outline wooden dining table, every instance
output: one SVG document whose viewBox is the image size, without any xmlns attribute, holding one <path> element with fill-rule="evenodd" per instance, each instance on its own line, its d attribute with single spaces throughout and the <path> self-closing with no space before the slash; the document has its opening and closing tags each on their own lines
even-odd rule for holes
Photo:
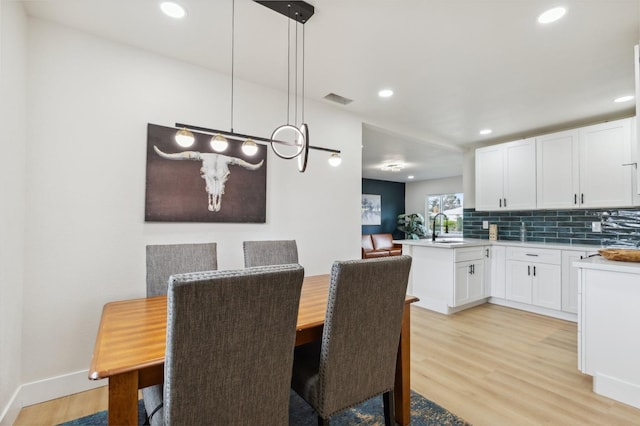
<svg viewBox="0 0 640 426">
<path fill-rule="evenodd" d="M 136 425 L 138 420 L 138 390 L 151 385 L 163 383 L 166 340 L 167 296 L 158 296 L 112 302 L 105 304 L 100 322 L 89 373 L 89 379 L 96 380 L 108 378 L 108 425 Z M 330 275 L 305 276 L 302 288 L 297 323 L 296 346 L 321 339 L 328 297 Z M 408 425 L 410 421 L 410 304 L 418 300 L 416 297 L 406 295 L 401 334 L 398 350 L 394 388 L 396 421 L 401 425 Z"/>
</svg>

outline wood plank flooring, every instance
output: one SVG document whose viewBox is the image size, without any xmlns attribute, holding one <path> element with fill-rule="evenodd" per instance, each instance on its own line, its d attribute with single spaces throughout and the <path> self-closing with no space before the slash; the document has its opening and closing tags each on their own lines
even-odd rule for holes
<svg viewBox="0 0 640 426">
<path fill-rule="evenodd" d="M 412 311 L 412 338 L 411 387 L 419 393 L 475 425 L 640 425 L 640 410 L 592 393 L 592 378 L 579 372 L 577 368 L 577 325 L 573 323 L 496 305 L 486 304 L 448 316 L 416 307 Z"/>
<path fill-rule="evenodd" d="M 447 316 L 412 306 L 411 388 L 474 425 L 640 425 L 640 410 L 597 395 L 591 391 L 592 378 L 577 371 L 576 324 L 495 305 L 485 304 L 453 315 Z M 14 425 L 52 425 L 106 409 L 107 405 L 106 387 L 23 408 Z"/>
</svg>

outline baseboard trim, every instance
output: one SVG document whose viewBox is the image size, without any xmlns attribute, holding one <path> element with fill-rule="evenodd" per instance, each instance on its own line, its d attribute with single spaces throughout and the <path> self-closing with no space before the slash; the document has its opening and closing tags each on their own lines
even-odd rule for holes
<svg viewBox="0 0 640 426">
<path fill-rule="evenodd" d="M 24 407 L 81 392 L 104 386 L 108 384 L 108 380 L 100 380 L 94 381 L 88 379 L 88 369 L 74 372 L 27 383 L 22 384 L 15 392 L 0 418 L 0 425 L 9 425 L 13 424 L 19 413 L 20 409 Z"/>
<path fill-rule="evenodd" d="M 489 297 L 488 303 L 504 306 L 542 315 L 577 323 L 577 314 L 559 311 L 518 302 L 494 297 Z"/>
<path fill-rule="evenodd" d="M 14 392 L 7 405 L 3 410 L 0 416 L 0 426 L 10 426 L 14 423 L 17 418 L 22 407 L 18 402 L 18 395 L 21 387 L 19 386 Z"/>
</svg>

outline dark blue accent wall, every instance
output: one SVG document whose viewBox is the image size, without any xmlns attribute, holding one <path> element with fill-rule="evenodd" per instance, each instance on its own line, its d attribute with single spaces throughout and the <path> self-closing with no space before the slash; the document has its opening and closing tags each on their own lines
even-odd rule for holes
<svg viewBox="0 0 640 426">
<path fill-rule="evenodd" d="M 381 225 L 372 225 L 362 226 L 362 234 L 387 233 L 392 233 L 395 239 L 404 239 L 404 233 L 397 231 L 396 226 L 397 216 L 405 212 L 405 184 L 401 183 L 368 179 L 362 179 L 362 194 L 372 194 L 381 195 Z"/>
</svg>

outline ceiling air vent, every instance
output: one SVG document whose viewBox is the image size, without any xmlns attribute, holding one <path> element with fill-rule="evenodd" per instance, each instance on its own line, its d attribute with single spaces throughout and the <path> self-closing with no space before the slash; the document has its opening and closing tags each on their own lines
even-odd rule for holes
<svg viewBox="0 0 640 426">
<path fill-rule="evenodd" d="M 324 97 L 324 99 L 344 105 L 346 105 L 354 101 L 352 100 L 344 97 L 333 93 L 330 93 Z"/>
</svg>

